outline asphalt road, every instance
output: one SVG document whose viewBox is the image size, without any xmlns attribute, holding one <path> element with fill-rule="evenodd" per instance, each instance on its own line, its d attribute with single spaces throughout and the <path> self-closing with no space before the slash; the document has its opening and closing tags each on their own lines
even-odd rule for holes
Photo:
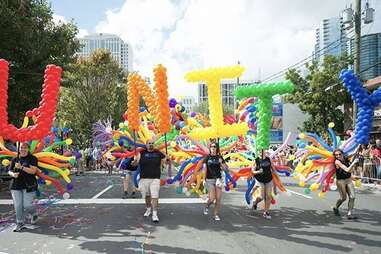
<svg viewBox="0 0 381 254">
<path fill-rule="evenodd" d="M 198 253 L 204 254 L 251 253 L 301 253 L 305 254 L 320 253 L 381 253 L 381 192 L 363 187 L 357 191 L 356 208 L 355 212 L 359 219 L 355 221 L 348 220 L 344 217 L 335 217 L 330 209 L 338 197 L 338 192 L 330 191 L 325 198 L 321 199 L 314 193 L 307 196 L 303 194 L 303 189 L 297 186 L 291 178 L 284 178 L 288 189 L 294 192 L 290 195 L 281 194 L 272 209 L 272 220 L 263 220 L 261 211 L 251 211 L 247 209 L 244 200 L 244 187 L 224 194 L 221 221 L 217 222 L 210 216 L 202 215 L 203 201 L 194 197 L 187 197 L 183 194 L 176 194 L 175 187 L 167 186 L 161 190 L 162 203 L 159 210 L 160 224 L 155 224 L 142 216 L 145 209 L 141 199 L 121 200 L 122 186 L 120 177 L 95 174 L 73 178 L 75 187 L 71 192 L 71 204 L 48 203 L 39 206 L 41 216 L 36 228 L 19 233 L 11 232 L 14 225 L 14 215 L 11 205 L 7 205 L 10 201 L 9 191 L 4 190 L 0 192 L 0 253 L 55 253 L 75 254 L 84 253 Z M 93 198 L 106 189 L 98 198 Z M 346 203 L 342 212 L 344 215 Z"/>
</svg>

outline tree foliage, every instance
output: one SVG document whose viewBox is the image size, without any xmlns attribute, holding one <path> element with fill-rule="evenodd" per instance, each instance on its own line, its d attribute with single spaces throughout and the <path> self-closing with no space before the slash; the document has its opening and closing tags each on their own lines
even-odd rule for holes
<svg viewBox="0 0 381 254">
<path fill-rule="evenodd" d="M 125 77 L 123 71 L 112 57 L 110 52 L 102 49 L 94 51 L 88 59 L 79 59 L 77 63 L 72 65 L 66 75 L 68 87 L 62 88 L 58 114 L 58 118 L 61 126 L 64 125 L 73 129 L 73 137 L 77 142 L 83 143 L 91 139 L 92 125 L 98 121 L 112 118 L 115 124 L 123 121 L 122 116 L 127 107 L 127 94 L 125 86 Z"/>
<path fill-rule="evenodd" d="M 42 86 L 45 67 L 49 64 L 55 64 L 64 68 L 75 60 L 74 54 L 79 48 L 79 42 L 75 37 L 78 32 L 77 27 L 71 23 L 63 23 L 55 24 L 53 21 L 53 13 L 49 4 L 44 0 L 0 0 L 0 32 L 1 36 L 0 45 L 0 57 L 10 62 L 9 97 L 9 113 L 10 121 L 15 124 L 19 124 L 26 111 L 38 107 Z"/>
<path fill-rule="evenodd" d="M 286 78 L 290 80 L 294 83 L 296 88 L 294 93 L 286 97 L 287 102 L 293 103 L 298 105 L 301 111 L 308 114 L 308 118 L 304 123 L 303 130 L 316 132 L 322 134 L 324 133 L 329 123 L 334 122 L 336 127 L 335 130 L 341 132 L 344 130 L 344 115 L 341 106 L 345 103 L 351 100 L 347 92 L 343 87 L 339 78 L 339 74 L 342 69 L 348 68 L 348 65 L 353 62 L 351 58 L 345 55 L 340 57 L 326 56 L 321 66 L 316 62 L 306 65 L 308 73 L 304 78 L 300 72 L 294 69 L 290 69 L 286 74 Z"/>
</svg>

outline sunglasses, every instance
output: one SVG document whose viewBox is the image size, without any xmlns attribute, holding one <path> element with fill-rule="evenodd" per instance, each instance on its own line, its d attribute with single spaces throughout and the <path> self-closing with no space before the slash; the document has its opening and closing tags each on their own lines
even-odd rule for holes
<svg viewBox="0 0 381 254">
<path fill-rule="evenodd" d="M 343 154 L 341 153 L 338 153 L 334 154 L 334 156 L 341 156 Z"/>
<path fill-rule="evenodd" d="M 211 146 L 209 147 L 211 148 L 217 148 L 217 146 L 213 146 L 215 145 Z"/>
<path fill-rule="evenodd" d="M 146 143 L 149 145 L 153 145 L 155 143 Z"/>
</svg>

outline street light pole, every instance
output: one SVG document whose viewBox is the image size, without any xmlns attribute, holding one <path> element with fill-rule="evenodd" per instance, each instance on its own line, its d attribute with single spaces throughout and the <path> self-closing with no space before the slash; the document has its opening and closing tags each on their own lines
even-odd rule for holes
<svg viewBox="0 0 381 254">
<path fill-rule="evenodd" d="M 354 21 L 355 27 L 354 48 L 354 56 L 355 54 L 354 63 L 354 72 L 356 76 L 360 79 L 360 54 L 361 34 L 361 0 L 355 0 L 355 6 Z M 354 101 L 353 102 L 353 128 L 355 128 L 356 123 L 357 107 Z"/>
</svg>

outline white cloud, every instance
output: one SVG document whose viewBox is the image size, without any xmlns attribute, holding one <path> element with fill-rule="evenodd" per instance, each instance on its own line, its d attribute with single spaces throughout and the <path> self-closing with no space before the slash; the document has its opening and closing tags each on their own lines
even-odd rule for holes
<svg viewBox="0 0 381 254">
<path fill-rule="evenodd" d="M 59 15 L 55 14 L 53 14 L 53 21 L 55 24 L 59 24 L 61 21 L 61 23 L 65 23 L 67 22 L 64 16 Z"/>
<path fill-rule="evenodd" d="M 53 22 L 57 25 L 61 23 L 67 23 L 67 21 L 65 17 L 60 15 L 54 14 L 53 15 Z M 78 28 L 78 33 L 76 37 L 78 38 L 82 38 L 90 33 L 85 29 Z"/>
<path fill-rule="evenodd" d="M 89 32 L 85 29 L 79 29 L 79 31 L 77 35 L 77 38 L 83 38 L 84 36 L 89 35 Z"/>
<path fill-rule="evenodd" d="M 187 84 L 183 78 L 185 73 L 190 70 L 215 66 L 234 65 L 238 60 L 247 68 L 243 78 L 258 79 L 258 70 L 261 70 L 262 78 L 289 66 L 311 54 L 315 40 L 315 29 L 323 18 L 329 18 L 338 15 L 348 2 L 347 0 L 339 0 L 335 1 L 327 0 L 313 1 L 297 0 L 281 1 L 269 0 L 265 1 L 257 0 L 189 0 L 181 1 L 159 0 L 127 0 L 119 10 L 109 10 L 106 14 L 106 19 L 97 25 L 96 31 L 100 32 L 117 34 L 132 45 L 134 53 L 134 69 L 139 71 L 144 75 L 152 77 L 152 69 L 156 64 L 161 63 L 167 67 L 169 79 L 171 95 L 197 95 L 196 85 Z"/>
</svg>

